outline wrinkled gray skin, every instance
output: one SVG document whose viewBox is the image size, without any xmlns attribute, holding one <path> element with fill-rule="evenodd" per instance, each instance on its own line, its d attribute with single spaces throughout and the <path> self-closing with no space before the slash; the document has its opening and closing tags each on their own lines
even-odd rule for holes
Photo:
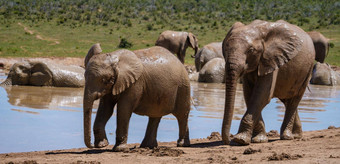
<svg viewBox="0 0 340 164">
<path fill-rule="evenodd" d="M 310 81 L 311 84 L 322 85 L 327 85 L 331 86 L 340 85 L 340 74 L 331 69 L 331 68 L 327 63 L 323 63 L 317 62 L 314 66 L 311 80 Z"/>
<path fill-rule="evenodd" d="M 308 34 L 311 38 L 313 42 L 315 50 L 315 60 L 321 63 L 323 63 L 328 54 L 329 50 L 329 43 L 327 38 L 323 36 L 320 32 L 314 31 L 310 31 L 312 32 L 307 32 Z"/>
<path fill-rule="evenodd" d="M 199 73 L 198 82 L 213 83 L 224 83 L 225 81 L 225 60 L 222 58 L 214 58 L 204 65 L 202 69 L 201 69 Z"/>
<path fill-rule="evenodd" d="M 204 46 L 204 47 L 199 50 L 197 54 L 195 54 L 195 63 L 196 71 L 199 72 L 207 62 L 214 58 L 220 58 L 224 59 L 222 52 L 222 42 L 215 42 L 208 44 Z"/>
<path fill-rule="evenodd" d="M 256 20 L 248 25 L 244 25 L 239 22 L 235 23 L 228 33 L 223 42 L 223 52 L 226 63 L 226 85 L 225 108 L 224 117 L 222 125 L 222 139 L 225 144 L 230 144 L 229 135 L 230 127 L 233 116 L 237 79 L 243 76 L 243 89 L 247 110 L 241 121 L 238 133 L 234 137 L 232 141 L 245 146 L 251 142 L 257 143 L 267 142 L 268 138 L 266 134 L 264 122 L 261 114 L 262 110 L 270 101 L 274 96 L 282 101 L 286 108 L 283 122 L 281 127 L 280 136 L 281 139 L 290 140 L 294 138 L 301 138 L 302 134 L 301 122 L 298 115 L 297 108 L 307 86 L 311 76 L 315 54 L 313 43 L 308 34 L 298 27 L 281 20 L 276 22 L 269 22 Z"/>
<path fill-rule="evenodd" d="M 7 78 L 4 82 L 0 84 L 1 86 L 10 85 L 20 85 L 41 86 L 67 87 L 83 87 L 85 83 L 84 73 L 85 71 L 82 67 L 76 66 L 57 65 L 53 63 L 49 62 L 29 61 L 25 61 L 23 62 L 19 62 L 14 64 L 11 68 Z"/>
<path fill-rule="evenodd" d="M 171 31 L 167 30 L 167 31 L 162 32 L 158 38 L 155 44 L 156 46 L 160 46 L 165 48 L 167 49 L 174 54 L 177 54 L 179 60 L 184 64 L 185 60 L 186 50 L 188 47 L 189 46 L 194 49 L 195 53 L 192 57 L 197 53 L 198 49 L 198 40 L 195 35 L 191 34 L 193 33 L 183 32 Z"/>
<path fill-rule="evenodd" d="M 111 53 L 96 55 L 93 56 L 86 65 L 86 70 L 85 75 L 86 81 L 83 104 L 84 110 L 84 140 L 87 147 L 92 148 L 91 141 L 91 118 L 93 102 L 100 98 L 100 102 L 93 128 L 94 132 L 94 147 L 100 148 L 109 145 L 106 135 L 105 128 L 106 123 L 112 115 L 114 106 L 117 106 L 117 118 L 116 143 L 113 149 L 115 151 L 123 151 L 128 149 L 126 146 L 128 135 L 129 122 L 132 112 L 141 115 L 149 116 L 149 120 L 145 136 L 140 146 L 152 148 L 157 146 L 157 129 L 162 116 L 172 113 L 177 118 L 179 126 L 179 138 L 177 142 L 177 146 L 190 146 L 188 124 L 188 117 L 190 110 L 190 85 L 187 72 L 178 59 L 167 50 L 162 47 L 157 46 L 146 49 L 138 50 L 133 52 L 126 50 L 119 50 Z"/>
</svg>

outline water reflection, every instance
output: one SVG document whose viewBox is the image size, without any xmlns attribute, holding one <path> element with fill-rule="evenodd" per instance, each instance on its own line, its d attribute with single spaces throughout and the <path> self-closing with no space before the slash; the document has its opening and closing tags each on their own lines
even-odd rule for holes
<svg viewBox="0 0 340 164">
<path fill-rule="evenodd" d="M 82 110 L 83 88 L 77 88 L 30 87 L 26 86 L 13 86 L 11 87 L 0 87 L 0 102 L 1 106 L 0 111 L 0 153 L 44 150 L 61 149 L 80 147 L 84 147 L 83 139 L 82 118 Z M 214 131 L 220 131 L 221 127 L 224 105 L 225 89 L 223 84 L 213 84 L 197 83 L 193 82 L 191 85 L 191 93 L 193 102 L 189 120 L 190 138 L 204 138 Z M 340 126 L 340 121 L 339 117 L 340 113 L 340 87 L 334 87 L 310 85 L 310 91 L 307 90 L 300 104 L 299 109 L 300 116 L 303 123 L 303 130 L 311 130 L 324 129 L 331 125 Z M 263 112 L 263 117 L 266 124 L 266 130 L 279 130 L 281 125 L 284 113 L 284 106 L 278 99 L 272 99 Z M 176 119 L 171 115 L 162 118 L 158 132 L 158 141 L 175 141 L 178 136 L 178 127 Z M 129 137 L 128 143 L 141 142 L 145 133 L 148 117 L 133 115 L 130 122 Z M 239 121 L 246 109 L 243 97 L 242 88 L 240 84 L 237 88 L 235 110 L 234 118 L 231 129 L 231 133 L 236 133 L 239 125 Z M 108 123 L 106 128 L 110 144 L 114 144 L 115 138 L 116 118 L 112 117 Z"/>
</svg>

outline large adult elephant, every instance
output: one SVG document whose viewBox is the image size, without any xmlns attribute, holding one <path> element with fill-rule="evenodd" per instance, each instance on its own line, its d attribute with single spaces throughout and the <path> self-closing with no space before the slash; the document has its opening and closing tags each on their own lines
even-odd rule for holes
<svg viewBox="0 0 340 164">
<path fill-rule="evenodd" d="M 313 42 L 315 50 L 315 60 L 321 63 L 323 63 L 328 54 L 329 50 L 329 43 L 327 38 L 323 36 L 320 32 L 314 31 L 310 31 L 312 32 L 307 32 L 308 34 L 311 38 Z"/>
<path fill-rule="evenodd" d="M 83 87 L 85 83 L 84 72 L 85 72 L 84 68 L 78 66 L 70 65 L 61 65 L 50 62 L 30 61 L 26 61 L 22 62 L 14 63 L 9 72 L 7 79 L 3 82 L 0 85 L 4 86 L 7 85 L 21 85 L 42 86 L 68 87 Z"/>
<path fill-rule="evenodd" d="M 162 32 L 158 38 L 155 44 L 156 46 L 160 46 L 165 48 L 169 50 L 171 52 L 177 55 L 180 61 L 184 64 L 185 60 L 186 49 L 189 47 L 187 46 L 189 46 L 194 49 L 195 53 L 196 54 L 198 50 L 198 40 L 194 34 L 187 32 L 180 32 L 167 30 L 167 31 Z M 194 56 L 193 54 L 192 57 Z"/>
<path fill-rule="evenodd" d="M 213 42 L 211 43 L 206 45 L 197 52 L 197 54 L 195 54 L 195 63 L 196 71 L 199 72 L 203 67 L 206 63 L 215 58 L 224 58 L 222 52 L 222 42 Z"/>
<path fill-rule="evenodd" d="M 190 85 L 187 72 L 181 62 L 165 48 L 156 46 L 146 49 L 138 50 L 133 52 L 126 50 L 119 50 L 111 53 L 94 55 L 86 65 L 85 77 L 86 81 L 85 85 L 83 105 L 84 109 L 84 140 L 87 147 L 92 148 L 91 141 L 91 118 L 93 102 L 97 99 L 101 99 L 94 124 L 94 147 L 104 147 L 108 145 L 105 128 L 107 122 L 112 115 L 114 106 L 117 105 L 117 118 L 116 143 L 113 149 L 115 151 L 122 151 L 127 149 L 126 145 L 127 141 L 129 121 L 132 113 L 149 116 L 149 120 L 145 136 L 140 146 L 152 148 L 157 146 L 157 129 L 162 116 L 172 113 L 177 118 L 179 126 L 179 138 L 177 141 L 177 146 L 190 146 L 188 124 L 188 117 L 190 109 Z M 94 52 L 91 48 L 89 52 Z"/>
<path fill-rule="evenodd" d="M 234 136 L 233 141 L 240 144 L 245 145 L 251 142 L 268 142 L 265 127 L 261 112 L 264 107 L 270 102 L 271 98 L 276 97 L 282 101 L 286 109 L 284 119 L 281 127 L 280 136 L 281 139 L 290 139 L 302 137 L 302 132 L 300 120 L 298 115 L 297 108 L 309 81 L 315 55 L 312 41 L 308 34 L 298 27 L 281 20 L 274 22 L 269 22 L 256 20 L 248 25 L 244 25 L 239 22 L 234 24 L 223 41 L 223 52 L 226 63 L 226 86 L 225 109 L 222 130 L 222 139 L 225 144 L 229 144 L 229 132 L 233 114 L 237 79 L 243 76 L 243 89 L 247 110 L 241 121 L 238 133 Z"/>
</svg>

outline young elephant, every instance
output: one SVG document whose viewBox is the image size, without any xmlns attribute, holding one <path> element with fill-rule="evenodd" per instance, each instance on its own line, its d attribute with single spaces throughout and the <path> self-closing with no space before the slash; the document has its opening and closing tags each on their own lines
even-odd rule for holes
<svg viewBox="0 0 340 164">
<path fill-rule="evenodd" d="M 224 40 L 222 48 L 226 63 L 226 86 L 225 109 L 222 130 L 222 138 L 224 143 L 229 144 L 229 131 L 233 114 L 237 81 L 238 77 L 243 77 L 243 89 L 247 110 L 242 119 L 239 129 L 238 134 L 234 135 L 234 142 L 245 145 L 251 142 L 268 142 L 261 112 L 274 96 L 284 103 L 286 110 L 280 133 L 281 139 L 290 139 L 302 137 L 302 130 L 297 108 L 308 84 L 313 66 L 315 55 L 313 43 L 308 34 L 298 27 L 281 20 L 276 22 L 269 22 L 257 20 L 247 25 L 237 22 L 230 30 Z"/>
<path fill-rule="evenodd" d="M 58 65 L 50 62 L 30 61 L 25 61 L 23 62 L 19 62 L 14 64 L 11 68 L 7 78 L 4 82 L 0 84 L 1 86 L 10 85 L 21 85 L 42 86 L 68 87 L 83 87 L 85 83 L 84 74 L 85 70 L 81 67 L 77 66 Z"/>
<path fill-rule="evenodd" d="M 199 50 L 197 54 L 195 54 L 195 63 L 196 71 L 199 72 L 204 66 L 207 63 L 211 60 L 215 58 L 219 58 L 224 59 L 222 52 L 222 42 L 213 42 L 211 43 L 206 45 L 202 48 Z"/>
<path fill-rule="evenodd" d="M 128 130 L 129 122 L 132 112 L 141 115 L 149 116 L 149 120 L 145 136 L 140 146 L 152 148 L 157 146 L 157 129 L 162 116 L 172 113 L 177 118 L 179 126 L 179 138 L 177 142 L 177 146 L 190 146 L 188 126 L 188 117 L 190 109 L 190 85 L 187 72 L 178 59 L 167 50 L 157 46 L 146 49 L 138 50 L 133 52 L 126 50 L 119 50 L 111 53 L 94 55 L 86 65 L 85 78 L 85 84 L 83 105 L 84 109 L 84 140 L 87 147 L 92 148 L 91 141 L 91 131 L 90 127 L 93 102 L 97 99 L 101 99 L 94 124 L 94 147 L 100 148 L 108 145 L 105 129 L 105 125 L 112 115 L 114 106 L 117 105 L 117 119 L 116 142 L 113 151 L 122 151 L 128 148 L 126 146 L 128 135 Z M 89 53 L 94 52 L 90 49 Z"/>
<path fill-rule="evenodd" d="M 167 49 L 178 56 L 179 60 L 184 64 L 186 50 L 188 47 L 189 46 L 194 49 L 196 55 L 198 48 L 198 40 L 195 35 L 191 34 L 193 33 L 183 32 L 171 31 L 167 30 L 167 31 L 162 32 L 158 38 L 158 39 L 155 44 L 156 46 L 160 46 L 165 48 Z M 194 57 L 194 55 L 191 56 Z"/>
</svg>

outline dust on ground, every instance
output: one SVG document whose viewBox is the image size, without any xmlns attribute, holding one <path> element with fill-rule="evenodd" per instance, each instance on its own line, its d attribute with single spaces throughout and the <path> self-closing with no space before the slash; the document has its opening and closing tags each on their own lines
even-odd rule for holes
<svg viewBox="0 0 340 164">
<path fill-rule="evenodd" d="M 206 138 L 196 139 L 191 139 L 191 147 L 176 147 L 176 142 L 160 142 L 158 148 L 151 149 L 145 148 L 139 148 L 139 144 L 129 144 L 130 150 L 125 152 L 112 152 L 112 144 L 106 148 L 98 149 L 79 148 L 63 150 L 40 151 L 36 152 L 12 153 L 0 154 L 0 163 L 27 163 L 31 164 L 38 163 L 67 163 L 88 164 L 111 163 L 266 163 L 270 162 L 299 163 L 339 163 L 340 159 L 340 128 L 332 126 L 328 129 L 315 131 L 307 131 L 303 133 L 303 138 L 295 140 L 279 140 L 279 137 L 273 137 L 269 134 L 269 143 L 252 144 L 247 146 L 237 146 L 223 145 L 220 139 L 219 133 L 215 132 Z"/>
</svg>

